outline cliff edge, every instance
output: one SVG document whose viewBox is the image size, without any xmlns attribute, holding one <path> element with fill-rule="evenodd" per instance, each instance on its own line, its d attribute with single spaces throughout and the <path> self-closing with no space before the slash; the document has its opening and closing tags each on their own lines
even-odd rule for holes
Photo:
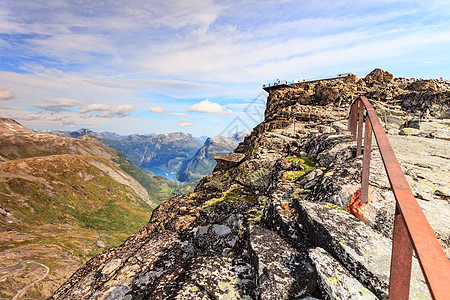
<svg viewBox="0 0 450 300">
<path fill-rule="evenodd" d="M 394 202 L 379 156 L 373 151 L 369 203 L 355 213 L 351 208 L 351 202 L 359 185 L 361 158 L 355 158 L 356 146 L 345 129 L 349 106 L 358 95 L 366 95 L 373 102 L 414 193 L 445 251 L 449 256 L 450 232 L 446 223 L 449 218 L 450 180 L 447 175 L 450 170 L 448 147 L 450 85 L 448 81 L 394 78 L 392 74 L 376 69 L 362 80 L 354 75 L 341 79 L 310 83 L 301 83 L 289 88 L 274 90 L 268 96 L 265 118 L 233 153 L 217 159 L 218 163 L 212 174 L 203 178 L 193 193 L 175 197 L 155 209 L 148 224 L 119 247 L 104 251 L 89 261 L 55 292 L 52 299 L 383 299 L 387 297 L 390 261 Z M 414 299 L 429 299 L 428 290 L 417 262 L 414 258 L 410 295 Z"/>
</svg>

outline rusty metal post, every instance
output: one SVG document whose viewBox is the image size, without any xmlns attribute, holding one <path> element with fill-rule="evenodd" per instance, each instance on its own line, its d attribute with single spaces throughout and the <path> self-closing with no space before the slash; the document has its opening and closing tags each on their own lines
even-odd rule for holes
<svg viewBox="0 0 450 300">
<path fill-rule="evenodd" d="M 450 263 L 413 194 L 381 124 L 373 107 L 366 97 L 358 97 L 357 102 L 361 102 L 367 110 L 367 117 L 370 121 L 373 133 L 376 139 L 381 156 L 396 202 L 396 210 L 394 224 L 393 251 L 391 261 L 391 271 L 389 295 L 389 299 L 408 299 L 409 291 L 412 255 L 413 248 L 419 262 L 431 295 L 432 299 L 447 299 L 450 294 Z"/>
<path fill-rule="evenodd" d="M 390 275 L 389 288 L 389 300 L 408 300 L 409 296 L 411 269 L 412 257 L 413 251 L 412 246 L 405 222 L 397 204 L 396 207 L 394 221 L 394 228 Z"/>
<path fill-rule="evenodd" d="M 362 142 L 363 122 L 364 107 L 363 103 L 360 101 L 358 101 L 358 112 L 357 139 L 357 151 L 356 156 L 358 157 L 361 155 L 362 151 Z"/>
<path fill-rule="evenodd" d="M 352 104 L 350 108 L 349 113 L 347 128 L 347 131 L 352 132 L 351 127 L 351 126 L 353 119 L 353 110 L 354 104 Z"/>
<path fill-rule="evenodd" d="M 351 106 L 350 113 L 348 123 L 348 129 L 351 133 L 353 138 L 353 141 L 356 141 L 356 118 L 357 102 L 356 102 Z"/>
<path fill-rule="evenodd" d="M 369 118 L 367 116 L 366 120 L 365 131 L 364 141 L 363 164 L 361 176 L 361 198 L 360 202 L 365 204 L 368 200 L 368 191 L 369 181 L 370 169 L 370 165 L 372 146 L 372 126 Z"/>
</svg>

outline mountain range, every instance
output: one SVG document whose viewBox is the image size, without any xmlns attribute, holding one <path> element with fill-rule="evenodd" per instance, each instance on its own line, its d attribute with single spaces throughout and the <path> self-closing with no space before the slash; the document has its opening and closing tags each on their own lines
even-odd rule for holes
<svg viewBox="0 0 450 300">
<path fill-rule="evenodd" d="M 108 147 L 87 135 L 83 135 L 78 138 L 64 137 L 43 133 L 36 133 L 13 120 L 0 118 L 0 262 L 1 270 L 14 270 L 14 265 L 25 263 L 29 260 L 37 260 L 51 269 L 47 281 L 43 282 L 36 298 L 48 297 L 53 290 L 79 266 L 102 249 L 119 245 L 126 237 L 140 228 L 147 222 L 152 211 L 157 205 L 171 197 L 176 186 L 174 182 L 160 176 L 151 177 L 117 150 Z M 22 281 L 18 276 L 10 280 L 0 282 L 0 297 L 13 297 L 7 292 L 22 285 Z"/>
<path fill-rule="evenodd" d="M 184 163 L 177 175 L 178 181 L 185 182 L 190 182 L 199 180 L 212 172 L 217 163 L 214 159 L 215 156 L 222 156 L 232 152 L 244 139 L 247 133 L 239 132 L 230 137 L 218 136 L 207 138 L 203 146 L 195 154 L 192 158 Z"/>
<path fill-rule="evenodd" d="M 233 151 L 244 138 L 247 133 L 239 132 L 230 137 L 219 136 L 211 137 L 194 137 L 189 134 L 180 132 L 164 134 L 152 134 L 138 135 L 136 134 L 125 136 L 109 132 L 97 133 L 87 129 L 82 129 L 75 131 L 50 131 L 48 132 L 59 136 L 76 138 L 87 135 L 96 139 L 102 143 L 121 152 L 138 165 L 156 174 L 178 182 L 195 183 L 203 177 L 211 173 L 216 164 L 213 156 L 219 156 L 227 154 Z M 199 142 L 204 141 L 203 147 Z"/>
<path fill-rule="evenodd" d="M 33 293 L 33 297 L 37 299 L 48 297 L 72 273 L 88 259 L 103 250 L 121 244 L 127 236 L 135 232 L 147 222 L 154 208 L 174 195 L 192 191 L 199 179 L 210 173 L 216 164 L 213 156 L 231 153 L 246 134 L 240 133 L 228 138 L 219 136 L 206 139 L 203 147 L 198 141 L 206 137 L 195 138 L 185 133 L 133 135 L 125 136 L 110 132 L 97 133 L 87 129 L 72 131 L 52 131 L 38 132 L 28 129 L 12 119 L 0 118 L 0 262 L 0 270 L 11 270 L 11 273 L 0 273 L 0 278 L 9 278 L 5 281 L 0 281 L 0 297 L 14 297 L 14 291 L 25 285 L 25 281 L 37 275 L 31 271 L 27 278 L 13 275 L 17 266 L 30 263 L 41 264 L 52 270 Z M 166 177 L 179 179 L 177 183 L 155 173 L 163 173 Z"/>
</svg>

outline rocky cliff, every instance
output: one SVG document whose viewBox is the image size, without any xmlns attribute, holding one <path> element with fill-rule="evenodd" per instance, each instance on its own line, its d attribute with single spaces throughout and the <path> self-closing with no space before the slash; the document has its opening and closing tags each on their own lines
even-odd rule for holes
<svg viewBox="0 0 450 300">
<path fill-rule="evenodd" d="M 449 218 L 449 160 L 447 135 L 449 120 L 433 120 L 429 118 L 447 118 L 449 113 L 449 86 L 447 81 L 394 78 L 390 73 L 377 69 L 363 79 L 352 76 L 342 79 L 299 84 L 291 88 L 272 91 L 268 97 L 265 118 L 233 153 L 220 158 L 212 174 L 203 178 L 194 193 L 175 197 L 154 210 L 149 223 L 119 247 L 105 251 L 90 260 L 56 291 L 52 299 L 384 299 L 387 295 L 390 262 L 392 222 L 394 204 L 380 160 L 375 151 L 372 165 L 369 204 L 355 210 L 351 203 L 359 186 L 361 159 L 355 157 L 356 145 L 345 131 L 349 105 L 357 96 L 364 94 L 373 99 L 377 110 L 390 134 L 389 138 L 419 202 L 445 251 L 449 253 L 449 230 L 446 223 Z M 428 291 L 415 258 L 411 286 L 411 299 L 429 299 Z M 397 135 L 401 128 L 415 122 L 420 110 L 422 127 L 408 136 Z"/>
<path fill-rule="evenodd" d="M 234 151 L 240 142 L 242 142 L 246 134 L 241 132 L 242 133 L 236 133 L 230 137 L 218 136 L 207 138 L 204 144 L 191 159 L 185 162 L 177 175 L 177 179 L 182 182 L 189 182 L 196 181 L 211 173 L 216 165 L 215 156 L 222 156 Z"/>
</svg>

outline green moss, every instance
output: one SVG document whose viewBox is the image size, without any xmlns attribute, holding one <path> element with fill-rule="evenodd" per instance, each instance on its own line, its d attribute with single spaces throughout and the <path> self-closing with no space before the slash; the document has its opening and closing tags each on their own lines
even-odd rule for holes
<svg viewBox="0 0 450 300">
<path fill-rule="evenodd" d="M 191 289 L 192 292 L 196 292 L 199 291 L 199 287 L 195 286 L 194 285 Z"/>
<path fill-rule="evenodd" d="M 288 171 L 284 172 L 284 177 L 289 181 L 295 181 L 307 172 L 303 171 L 305 170 L 300 170 L 302 171 Z"/>
<path fill-rule="evenodd" d="M 203 209 L 204 211 L 211 212 L 216 205 L 222 202 L 226 202 L 234 204 L 246 202 L 256 203 L 256 199 L 255 195 L 245 193 L 245 189 L 241 189 L 231 188 L 223 194 L 223 197 L 218 198 L 214 198 L 207 201 Z"/>
<path fill-rule="evenodd" d="M 299 162 L 303 168 L 303 170 L 293 171 L 287 171 L 283 173 L 285 178 L 290 181 L 294 181 L 296 180 L 303 175 L 312 170 L 317 168 L 316 166 L 316 162 L 314 157 L 303 157 L 291 156 L 293 157 L 288 157 L 287 156 L 286 161 L 290 163 Z M 319 169 L 323 169 L 325 168 L 321 168 Z"/>
<path fill-rule="evenodd" d="M 286 158 L 287 162 L 292 163 L 296 162 L 300 162 L 301 164 L 305 169 L 310 169 L 305 172 L 307 172 L 315 168 L 316 168 L 316 162 L 315 158 L 311 156 L 309 157 L 302 157 L 292 156 Z"/>
</svg>

